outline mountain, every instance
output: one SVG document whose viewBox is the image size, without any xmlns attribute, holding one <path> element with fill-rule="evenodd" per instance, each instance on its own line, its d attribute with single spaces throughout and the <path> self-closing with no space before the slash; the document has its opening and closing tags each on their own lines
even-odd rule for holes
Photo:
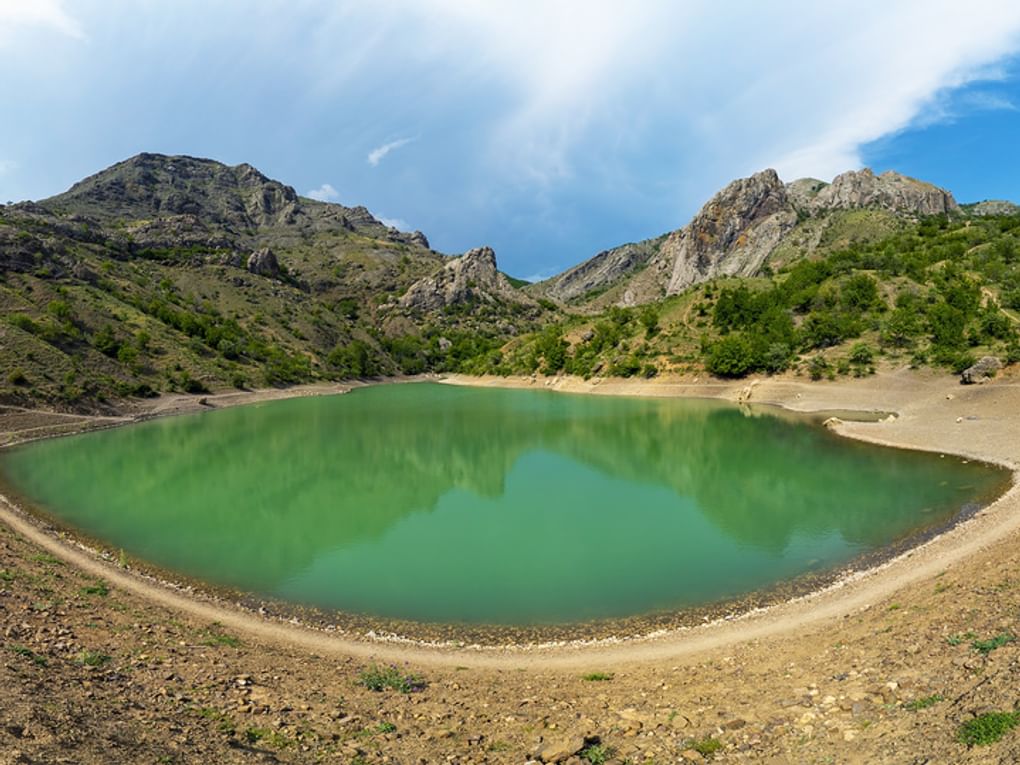
<svg viewBox="0 0 1020 765">
<path fill-rule="evenodd" d="M 508 304 L 532 307 L 538 306 L 532 299 L 515 288 L 506 276 L 497 270 L 494 250 L 481 246 L 445 263 L 439 271 L 412 284 L 398 301 L 400 306 L 419 313 L 446 309 L 457 306 Z"/>
<path fill-rule="evenodd" d="M 1000 201 L 959 206 L 946 190 L 894 173 L 848 172 L 828 183 L 808 178 L 785 183 L 770 169 L 733 182 L 714 195 L 686 226 L 661 236 L 607 250 L 551 279 L 525 286 L 500 272 L 493 249 L 483 246 L 453 257 L 432 250 L 424 234 L 402 232 L 381 223 L 367 209 L 308 200 L 247 164 L 234 166 L 195 157 L 140 154 L 81 181 L 65 192 L 40 201 L 0 207 L 0 403 L 97 410 L 134 396 L 432 371 L 507 374 L 647 375 L 669 372 L 731 376 L 796 368 L 814 375 L 867 372 L 878 357 L 963 368 L 979 352 L 1020 360 L 1020 207 Z"/>
<path fill-rule="evenodd" d="M 230 166 L 208 159 L 145 153 L 116 164 L 47 199 L 0 208 L 0 366 L 7 371 L 0 383 L 0 402 L 46 401 L 64 406 L 97 406 L 122 396 L 234 386 L 291 384 L 304 381 L 451 368 L 501 345 L 507 337 L 536 328 L 548 310 L 514 288 L 496 268 L 494 253 L 486 248 L 455 259 L 432 250 L 424 234 L 402 232 L 381 223 L 365 209 L 309 200 L 246 164 Z M 440 301 L 428 300 L 429 288 L 442 284 Z"/>
<path fill-rule="evenodd" d="M 750 276 L 760 273 L 769 261 L 790 239 L 804 239 L 812 251 L 841 227 L 849 213 L 869 211 L 882 235 L 897 227 L 898 222 L 959 212 L 959 207 L 949 192 L 927 183 L 890 172 L 877 175 L 867 169 L 839 174 L 830 185 L 816 179 L 802 179 L 784 184 L 774 170 L 769 169 L 732 182 L 711 198 L 687 225 L 658 240 L 629 245 L 603 253 L 543 283 L 546 294 L 561 300 L 595 300 L 597 304 L 637 305 L 661 299 L 718 276 Z M 620 254 L 636 251 L 648 256 L 625 259 Z M 866 227 L 859 221 L 854 224 L 859 233 Z"/>
</svg>

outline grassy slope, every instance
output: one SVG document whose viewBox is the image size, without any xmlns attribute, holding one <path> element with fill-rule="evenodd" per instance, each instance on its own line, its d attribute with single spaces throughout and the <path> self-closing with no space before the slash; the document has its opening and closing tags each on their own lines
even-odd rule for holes
<svg viewBox="0 0 1020 765">
<path fill-rule="evenodd" d="M 1020 307 L 1020 217 L 1011 216 L 906 222 L 876 211 L 856 211 L 803 221 L 769 261 L 774 275 L 750 279 L 720 278 L 648 307 L 624 310 L 611 308 L 597 317 L 574 317 L 558 327 L 511 343 L 505 350 L 503 363 L 490 370 L 498 373 L 567 372 L 584 375 L 646 375 L 710 371 L 730 376 L 792 367 L 819 375 L 864 374 L 880 362 L 942 365 L 959 369 L 987 352 L 1013 362 L 1019 358 L 1017 318 Z M 738 292 L 745 296 L 745 310 L 732 322 L 719 301 L 731 301 Z M 716 364 L 724 337 L 728 348 L 748 357 L 746 363 Z M 855 294 L 863 281 L 874 286 L 874 299 Z M 774 328 L 785 322 L 789 318 L 790 331 L 778 337 Z M 763 315 L 772 306 L 780 313 Z"/>
</svg>

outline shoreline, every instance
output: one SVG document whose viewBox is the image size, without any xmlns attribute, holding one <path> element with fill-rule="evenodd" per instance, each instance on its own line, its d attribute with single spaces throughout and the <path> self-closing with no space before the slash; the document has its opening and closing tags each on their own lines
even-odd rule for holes
<svg viewBox="0 0 1020 765">
<path fill-rule="evenodd" d="M 740 404 L 767 404 L 802 415 L 837 411 L 898 412 L 893 421 L 835 423 L 833 429 L 841 435 L 884 446 L 957 454 L 1004 467 L 1013 472 L 1012 485 L 994 502 L 921 543 L 867 568 L 834 571 L 836 578 L 812 589 L 734 613 L 725 607 L 699 624 L 673 624 L 636 635 L 604 635 L 600 638 L 467 645 L 460 640 L 421 640 L 409 635 L 374 631 L 355 635 L 343 628 L 298 623 L 297 618 L 265 618 L 258 609 L 212 597 L 198 589 L 142 571 L 118 569 L 110 556 L 72 535 L 48 529 L 45 520 L 0 496 L 0 520 L 55 555 L 146 598 L 287 645 L 340 654 L 427 663 L 496 667 L 540 664 L 549 667 L 582 665 L 602 658 L 618 663 L 682 657 L 793 631 L 804 626 L 869 608 L 870 603 L 959 561 L 1020 530 L 1020 487 L 1017 483 L 1019 455 L 1002 449 L 1002 438 L 978 438 L 979 448 L 951 448 L 902 427 L 932 416 L 937 401 L 953 402 L 957 397 L 947 389 L 986 399 L 988 391 L 1008 391 L 1020 397 L 1016 381 L 1000 379 L 985 386 L 953 387 L 948 376 L 919 372 L 893 372 L 880 375 L 883 384 L 876 390 L 876 378 L 834 383 L 805 382 L 785 378 L 735 382 L 669 379 L 584 381 L 574 378 L 480 378 L 457 375 L 424 378 L 446 383 L 482 387 L 538 388 L 556 391 L 605 395 L 672 396 L 720 399 Z M 190 396 L 172 396 L 146 403 L 118 418 L 81 418 L 83 426 L 71 432 L 116 426 L 158 417 L 300 396 L 344 393 L 358 386 L 417 380 L 400 377 L 375 383 L 357 383 Z M 7 439 L 3 448 L 31 439 Z M 927 396 L 917 397 L 918 388 L 927 389 Z M 41 432 L 34 437 L 66 434 Z"/>
</svg>

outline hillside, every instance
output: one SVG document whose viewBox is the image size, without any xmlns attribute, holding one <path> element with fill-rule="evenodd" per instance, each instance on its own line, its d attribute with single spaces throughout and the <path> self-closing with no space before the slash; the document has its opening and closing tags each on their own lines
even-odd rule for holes
<svg viewBox="0 0 1020 765">
<path fill-rule="evenodd" d="M 305 381 L 460 368 L 461 361 L 500 345 L 516 331 L 533 328 L 545 309 L 494 276 L 490 282 L 436 310 L 422 312 L 398 300 L 408 289 L 459 261 L 431 250 L 425 235 L 403 233 L 380 223 L 365 209 L 308 200 L 246 164 L 232 167 L 210 160 L 143 153 L 79 182 L 67 192 L 42 201 L 0 207 L 0 364 L 6 371 L 0 383 L 0 400 L 12 403 L 38 401 L 73 407 L 97 406 L 115 398 L 175 390 L 198 392 L 213 388 L 292 384 Z M 487 300 L 489 287 L 498 291 L 498 300 Z M 485 302 L 485 310 L 472 310 L 475 301 Z"/>
<path fill-rule="evenodd" d="M 717 274 L 680 293 L 636 307 L 611 306 L 596 315 L 576 316 L 509 344 L 497 374 L 566 373 L 584 377 L 711 373 L 723 377 L 740 377 L 755 372 L 776 373 L 791 369 L 812 378 L 870 374 L 878 364 L 946 367 L 958 373 L 988 353 L 1009 364 L 1020 360 L 1020 215 L 945 215 L 888 223 L 866 211 L 841 211 L 826 223 L 841 235 L 809 238 L 794 229 L 772 252 L 783 259 L 769 261 L 753 275 Z M 810 231 L 815 222 L 807 219 L 798 229 Z"/>
<path fill-rule="evenodd" d="M 57 197 L 0 208 L 0 403 L 44 403 L 70 409 L 99 409 L 125 397 L 439 371 L 504 374 L 571 373 L 586 377 L 709 373 L 731 377 L 793 368 L 813 377 L 865 373 L 881 362 L 961 368 L 985 353 L 1016 361 L 1020 281 L 1018 208 L 1001 200 L 960 207 L 948 191 L 894 173 L 848 172 L 828 184 L 811 178 L 785 183 L 770 169 L 727 185 L 684 227 L 656 238 L 612 248 L 544 282 L 524 286 L 499 272 L 494 251 L 483 246 L 453 258 L 431 250 L 425 235 L 388 228 L 364 209 L 308 200 L 247 164 L 232 167 L 207 159 L 141 154 L 85 179 Z"/>
</svg>

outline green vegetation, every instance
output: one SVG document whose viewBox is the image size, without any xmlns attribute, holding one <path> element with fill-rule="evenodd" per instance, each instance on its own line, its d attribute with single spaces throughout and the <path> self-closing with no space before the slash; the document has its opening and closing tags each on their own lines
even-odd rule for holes
<svg viewBox="0 0 1020 765">
<path fill-rule="evenodd" d="M 943 695 L 939 694 L 933 694 L 928 696 L 913 700 L 904 704 L 903 707 L 909 711 L 919 711 L 933 706 L 945 700 Z"/>
<path fill-rule="evenodd" d="M 238 648 L 241 644 L 241 640 L 237 637 L 229 634 L 223 631 L 220 624 L 214 623 L 204 630 L 204 636 L 201 642 L 204 645 L 213 647 L 220 646 L 227 646 L 233 648 Z"/>
<path fill-rule="evenodd" d="M 969 631 L 962 634 L 957 634 L 950 636 L 946 639 L 947 643 L 952 646 L 957 646 L 969 640 L 976 638 L 976 634 Z"/>
<path fill-rule="evenodd" d="M 971 644 L 973 649 L 984 655 L 986 655 L 1003 646 L 1016 640 L 1016 636 L 1011 633 L 1002 633 L 986 640 L 973 640 Z"/>
<path fill-rule="evenodd" d="M 723 748 L 722 742 L 715 738 L 711 737 L 707 737 L 702 739 L 691 741 L 689 744 L 690 748 L 705 757 L 710 757 Z"/>
<path fill-rule="evenodd" d="M 48 662 L 46 658 L 38 654 L 26 647 L 19 645 L 10 645 L 9 650 L 15 654 L 28 658 L 36 665 L 42 667 L 48 666 Z"/>
<path fill-rule="evenodd" d="M 653 374 L 658 371 L 697 371 L 700 366 L 716 376 L 738 378 L 753 373 L 777 373 L 795 367 L 817 380 L 843 375 L 870 375 L 882 359 L 906 360 L 915 365 L 935 365 L 959 372 L 984 353 L 994 353 L 1010 363 L 1020 361 L 1020 220 L 1020 216 L 933 218 L 883 231 L 884 235 L 827 251 L 824 257 L 794 257 L 786 250 L 782 266 L 757 278 L 721 278 L 641 309 L 610 308 L 600 316 L 569 318 L 506 347 L 497 374 L 569 373 L 587 377 L 597 374 L 627 376 Z"/>
<path fill-rule="evenodd" d="M 990 712 L 978 716 L 962 724 L 957 730 L 957 740 L 969 747 L 989 745 L 998 741 L 1020 724 L 1020 712 Z"/>
<path fill-rule="evenodd" d="M 80 589 L 81 594 L 86 595 L 97 595 L 101 597 L 106 597 L 109 593 L 109 588 L 106 582 L 102 580 L 98 580 L 95 584 L 86 586 Z"/>
<path fill-rule="evenodd" d="M 268 728 L 251 726 L 244 730 L 243 737 L 248 744 L 264 744 L 279 749 L 289 747 L 293 742 L 283 734 Z"/>
<path fill-rule="evenodd" d="M 580 757 L 592 765 L 603 765 L 611 759 L 615 754 L 615 750 L 612 748 L 600 743 L 594 743 L 587 746 L 579 752 Z"/>
<path fill-rule="evenodd" d="M 100 652 L 89 650 L 82 650 L 77 657 L 77 662 L 85 666 L 92 667 L 99 667 L 104 665 L 111 661 L 111 657 Z"/>
<path fill-rule="evenodd" d="M 406 694 L 425 690 L 427 683 L 422 677 L 412 674 L 405 674 L 398 668 L 394 666 L 381 666 L 373 664 L 362 671 L 357 680 L 358 684 L 370 690 L 379 692 L 389 688 Z"/>
<path fill-rule="evenodd" d="M 613 679 L 614 675 L 613 673 L 597 672 L 592 672 L 582 676 L 582 680 L 590 682 L 598 682 L 609 681 Z"/>
</svg>

